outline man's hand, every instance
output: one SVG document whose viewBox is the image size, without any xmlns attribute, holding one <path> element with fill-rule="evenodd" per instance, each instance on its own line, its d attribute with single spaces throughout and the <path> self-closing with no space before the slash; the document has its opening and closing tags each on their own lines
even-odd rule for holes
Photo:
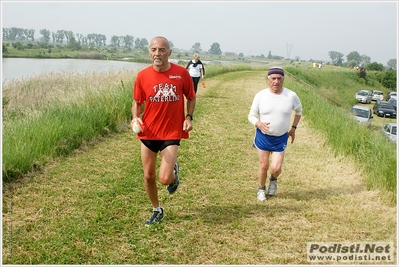
<svg viewBox="0 0 399 267">
<path fill-rule="evenodd" d="M 191 131 L 193 129 L 192 124 L 192 123 L 191 119 L 186 117 L 186 118 L 183 124 L 183 130 L 187 132 Z"/>
<path fill-rule="evenodd" d="M 293 143 L 295 139 L 295 133 L 296 129 L 292 128 L 291 129 L 288 134 L 289 136 L 290 138 L 291 136 L 291 143 Z"/>
<path fill-rule="evenodd" d="M 256 127 L 260 129 L 263 134 L 266 134 L 268 132 L 269 126 L 270 123 L 268 122 L 263 122 L 263 123 L 259 121 L 256 123 Z"/>
<path fill-rule="evenodd" d="M 142 127 L 143 123 L 141 119 L 142 118 L 135 118 L 131 121 L 130 125 L 131 129 L 136 133 L 138 133 L 144 130 L 140 127 Z"/>
</svg>

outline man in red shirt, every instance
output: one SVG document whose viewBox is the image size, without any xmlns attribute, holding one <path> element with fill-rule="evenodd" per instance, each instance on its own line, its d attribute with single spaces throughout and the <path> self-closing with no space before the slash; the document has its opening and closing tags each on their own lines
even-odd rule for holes
<svg viewBox="0 0 399 267">
<path fill-rule="evenodd" d="M 142 126 L 136 137 L 141 140 L 141 155 L 144 172 L 145 189 L 153 208 L 153 215 L 146 221 L 146 225 L 151 225 L 162 220 L 164 216 L 164 211 L 159 202 L 156 180 L 156 164 L 158 152 L 160 153 L 161 161 L 159 172 L 159 180 L 161 184 L 167 185 L 167 189 L 171 194 L 175 192 L 180 184 L 178 175 L 179 167 L 177 160 L 178 148 L 181 139 L 189 138 L 189 133 L 192 129 L 192 122 L 196 99 L 191 77 L 185 68 L 176 64 L 169 62 L 168 59 L 172 52 L 169 41 L 165 38 L 159 36 L 152 39 L 149 46 L 149 55 L 153 63 L 138 73 L 134 84 L 132 110 L 132 128 L 136 123 Z M 186 102 L 187 116 L 184 111 L 185 97 Z M 143 107 L 145 111 L 141 115 Z"/>
</svg>

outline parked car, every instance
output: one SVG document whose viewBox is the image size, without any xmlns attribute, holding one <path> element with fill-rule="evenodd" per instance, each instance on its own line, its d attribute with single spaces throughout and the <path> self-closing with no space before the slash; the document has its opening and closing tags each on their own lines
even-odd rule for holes
<svg viewBox="0 0 399 267">
<path fill-rule="evenodd" d="M 380 98 L 382 94 L 383 96 L 383 92 L 381 91 L 376 90 L 372 90 L 372 101 L 382 100 Z"/>
<path fill-rule="evenodd" d="M 367 104 L 372 102 L 372 95 L 370 91 L 366 90 L 360 90 L 355 94 L 355 98 L 359 101 L 358 102 Z"/>
<path fill-rule="evenodd" d="M 391 104 L 386 101 L 385 101 L 379 100 L 381 101 L 376 101 L 376 102 L 373 107 L 373 110 L 374 114 L 378 114 L 376 115 L 380 117 L 385 117 L 396 118 L 396 112 L 394 108 Z"/>
<path fill-rule="evenodd" d="M 373 118 L 371 109 L 367 107 L 359 105 L 355 105 L 350 109 L 350 113 L 359 123 L 360 124 L 368 126 L 371 126 L 371 119 Z"/>
<path fill-rule="evenodd" d="M 388 94 L 386 98 L 386 101 L 388 101 L 392 98 L 393 99 L 397 99 L 397 93 L 395 92 L 392 92 L 388 93 Z"/>
<path fill-rule="evenodd" d="M 389 103 L 394 107 L 395 111 L 397 111 L 397 99 L 395 98 L 390 98 L 388 102 Z"/>
<path fill-rule="evenodd" d="M 396 123 L 389 123 L 385 125 L 382 129 L 383 134 L 387 136 L 387 137 L 390 141 L 397 142 L 397 127 Z"/>
</svg>

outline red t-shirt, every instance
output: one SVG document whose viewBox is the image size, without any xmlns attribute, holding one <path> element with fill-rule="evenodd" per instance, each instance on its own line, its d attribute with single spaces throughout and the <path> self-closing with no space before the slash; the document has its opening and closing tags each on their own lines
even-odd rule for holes
<svg viewBox="0 0 399 267">
<path fill-rule="evenodd" d="M 185 68 L 170 62 L 171 67 L 166 72 L 158 72 L 153 69 L 153 66 L 149 66 L 138 73 L 135 81 L 133 93 L 133 99 L 143 104 L 144 111 L 142 119 L 145 126 L 145 130 L 137 135 L 137 139 L 152 140 L 178 140 L 189 137 L 188 132 L 183 131 L 183 125 L 185 118 L 185 101 L 184 96 L 188 99 L 193 99 L 195 95 L 192 79 Z"/>
</svg>

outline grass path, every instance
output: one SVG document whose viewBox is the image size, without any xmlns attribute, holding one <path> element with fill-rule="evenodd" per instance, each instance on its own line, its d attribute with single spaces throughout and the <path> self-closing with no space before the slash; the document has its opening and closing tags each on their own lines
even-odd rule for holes
<svg viewBox="0 0 399 267">
<path fill-rule="evenodd" d="M 227 73 L 206 81 L 207 89 L 199 88 L 198 101 L 194 121 L 194 129 L 189 140 L 182 141 L 179 155 L 181 186 L 174 195 L 168 195 L 166 189 L 160 188 L 160 200 L 167 214 L 162 223 L 153 227 L 145 227 L 144 222 L 151 214 L 151 206 L 144 192 L 139 145 L 131 130 L 121 133 L 48 166 L 44 172 L 3 189 L 3 263 L 14 264 L 307 264 L 306 251 L 307 242 L 394 242 L 396 248 L 396 207 L 389 207 L 382 202 L 377 191 L 367 191 L 361 175 L 349 159 L 335 158 L 323 144 L 322 138 L 308 127 L 306 121 L 306 108 L 298 128 L 295 142 L 288 145 L 277 196 L 269 198 L 264 204 L 256 200 L 258 164 L 256 150 L 251 147 L 254 130 L 246 119 L 254 94 L 266 86 L 265 74 L 258 72 Z"/>
</svg>

